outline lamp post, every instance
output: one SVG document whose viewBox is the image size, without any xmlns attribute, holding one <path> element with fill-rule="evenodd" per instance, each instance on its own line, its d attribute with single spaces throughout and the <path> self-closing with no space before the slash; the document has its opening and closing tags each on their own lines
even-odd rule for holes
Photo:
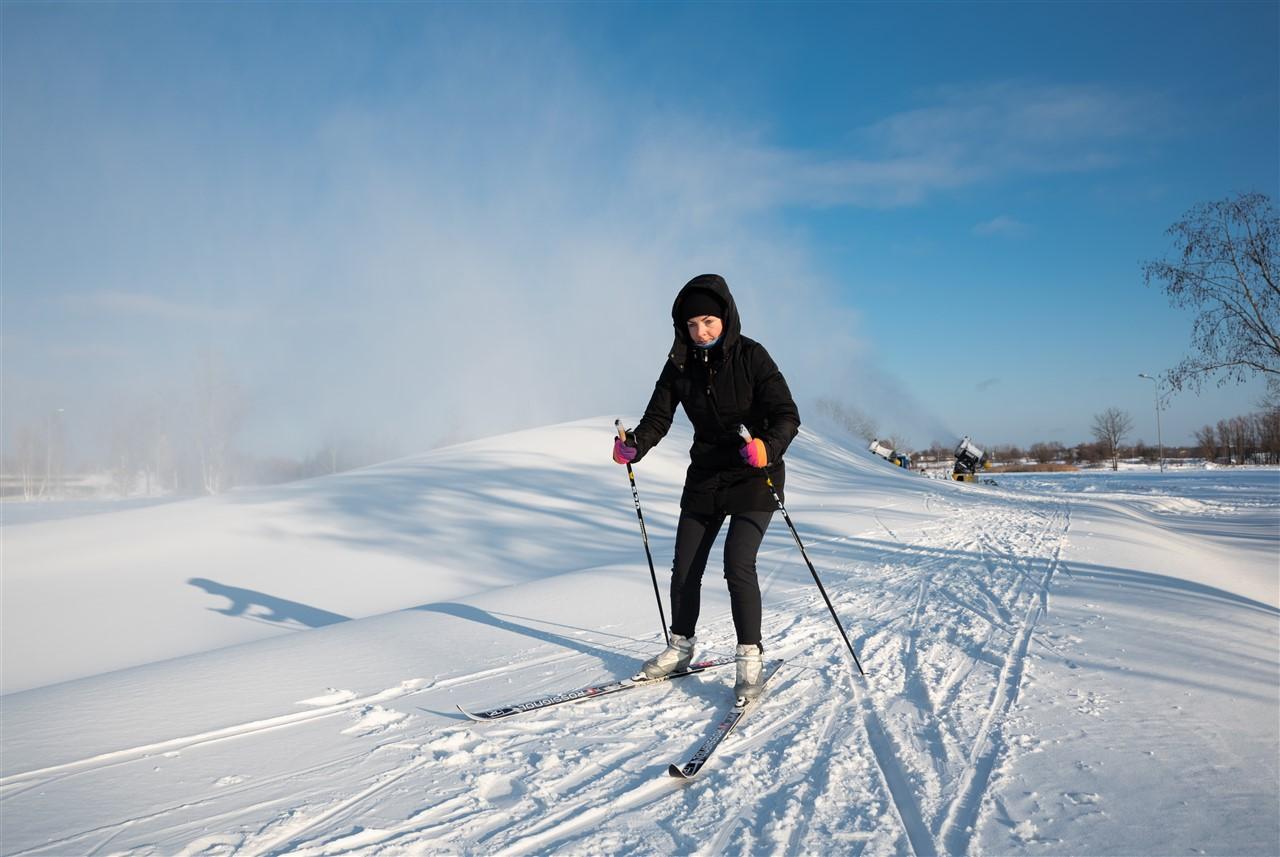
<svg viewBox="0 0 1280 857">
<path fill-rule="evenodd" d="M 1139 373 L 1138 377 L 1152 381 L 1155 386 L 1155 406 L 1157 421 L 1158 440 L 1160 461 L 1160 471 L 1163 473 L 1165 469 L 1161 431 L 1159 388 L 1159 383 L 1157 379 L 1144 373 Z"/>
</svg>

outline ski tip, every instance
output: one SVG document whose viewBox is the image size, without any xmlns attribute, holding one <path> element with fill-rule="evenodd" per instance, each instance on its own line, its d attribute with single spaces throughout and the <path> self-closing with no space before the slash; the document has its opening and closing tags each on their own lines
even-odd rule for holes
<svg viewBox="0 0 1280 857">
<path fill-rule="evenodd" d="M 506 711 L 490 712 L 489 711 L 477 713 L 469 711 L 460 705 L 457 705 L 458 711 L 469 720 L 475 722 L 490 722 L 501 717 L 507 716 L 510 712 Z"/>
<path fill-rule="evenodd" d="M 674 764 L 670 764 L 668 768 L 668 773 L 671 777 L 683 780 L 690 777 L 681 768 Z"/>
</svg>

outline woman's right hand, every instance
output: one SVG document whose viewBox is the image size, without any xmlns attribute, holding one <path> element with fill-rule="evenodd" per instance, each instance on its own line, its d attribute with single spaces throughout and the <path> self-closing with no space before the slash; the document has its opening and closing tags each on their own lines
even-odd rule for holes
<svg viewBox="0 0 1280 857">
<path fill-rule="evenodd" d="M 621 437 L 617 437 L 614 441 L 613 451 L 612 456 L 615 463 L 622 465 L 630 464 L 636 458 L 638 451 L 636 447 L 630 445 Z"/>
</svg>

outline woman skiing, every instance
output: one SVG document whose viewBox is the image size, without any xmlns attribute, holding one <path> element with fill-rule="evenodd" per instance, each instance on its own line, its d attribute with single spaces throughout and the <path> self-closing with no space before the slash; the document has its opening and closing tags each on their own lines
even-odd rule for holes
<svg viewBox="0 0 1280 857">
<path fill-rule="evenodd" d="M 636 463 L 668 433 L 677 404 L 682 406 L 695 431 L 680 506 L 670 588 L 672 638 L 666 649 L 643 664 L 642 672 L 653 679 L 687 668 L 693 656 L 702 577 L 712 546 L 726 518 L 730 521 L 724 551 L 724 566 L 737 638 L 735 696 L 740 700 L 756 698 L 762 687 L 761 599 L 756 570 L 757 552 L 776 506 L 761 469 L 766 470 L 781 499 L 785 478 L 783 455 L 800 427 L 799 413 L 785 380 L 763 345 L 742 335 L 736 304 L 723 277 L 708 273 L 691 279 L 678 293 L 671 311 L 676 339 L 641 420 L 634 430 L 614 441 L 613 458 L 618 464 Z M 736 428 L 745 425 L 753 439 L 745 445 Z"/>
</svg>

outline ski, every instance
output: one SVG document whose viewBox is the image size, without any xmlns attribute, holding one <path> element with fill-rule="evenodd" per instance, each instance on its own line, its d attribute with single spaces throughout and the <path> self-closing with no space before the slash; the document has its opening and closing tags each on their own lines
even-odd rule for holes
<svg viewBox="0 0 1280 857">
<path fill-rule="evenodd" d="M 458 710 L 472 721 L 485 722 L 503 719 L 514 715 L 543 709 L 565 703 L 598 697 L 638 687 L 651 685 L 700 673 L 709 669 L 734 663 L 734 657 L 723 657 L 691 663 L 687 669 L 657 679 L 648 679 L 640 675 L 596 685 L 589 686 L 566 692 L 554 694 L 528 701 L 476 712 L 468 711 L 459 704 Z"/>
<path fill-rule="evenodd" d="M 741 705 L 735 704 L 719 723 L 714 730 L 682 765 L 671 764 L 667 770 L 670 776 L 682 779 L 691 779 L 697 775 L 723 741 L 733 732 L 738 725 L 759 703 L 764 696 L 764 691 L 760 696 Z M 778 659 L 769 665 L 764 676 L 766 691 L 768 682 L 784 662 Z"/>
</svg>

